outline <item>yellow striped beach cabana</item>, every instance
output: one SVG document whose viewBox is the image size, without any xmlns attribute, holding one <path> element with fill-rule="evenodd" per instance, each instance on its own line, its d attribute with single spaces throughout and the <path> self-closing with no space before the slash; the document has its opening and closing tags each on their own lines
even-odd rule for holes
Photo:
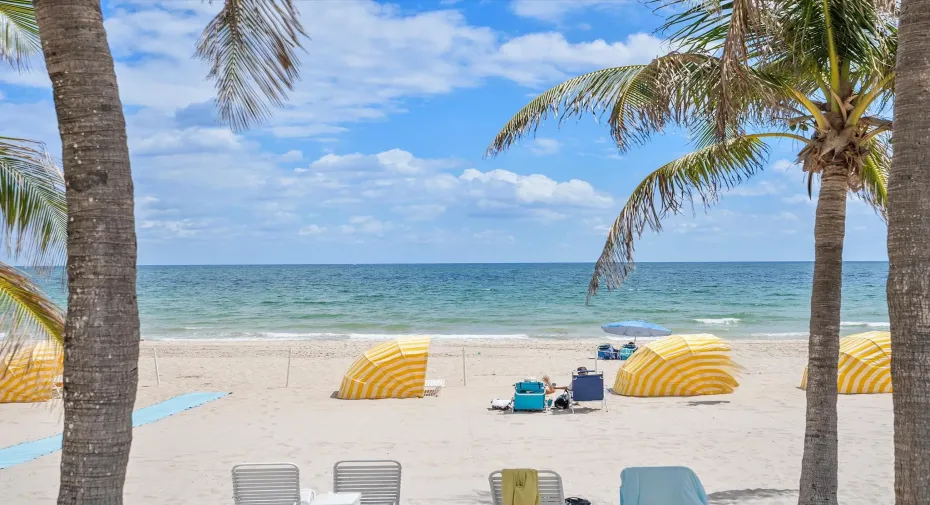
<svg viewBox="0 0 930 505">
<path fill-rule="evenodd" d="M 733 375 L 740 367 L 729 357 L 730 348 L 728 343 L 718 337 L 708 334 L 672 335 L 650 343 L 638 349 L 627 361 L 617 374 L 613 389 L 616 394 L 637 397 L 694 396 L 732 393 L 738 384 Z"/>
<path fill-rule="evenodd" d="M 337 395 L 341 399 L 423 398 L 425 385 L 430 340 L 427 336 L 421 338 L 402 338 L 383 343 L 368 350 L 349 368 L 343 379 Z"/>
<path fill-rule="evenodd" d="M 871 331 L 843 337 L 840 341 L 837 387 L 840 394 L 892 393 L 892 384 L 890 368 L 891 362 L 891 339 L 890 332 Z M 805 367 L 801 383 L 801 388 L 806 390 L 808 369 Z"/>
<path fill-rule="evenodd" d="M 62 374 L 63 364 L 63 355 L 61 347 L 56 341 L 22 345 L 13 352 L 6 353 L 0 360 L 0 403 L 21 403 L 46 401 L 54 397 L 54 389 L 56 378 Z"/>
</svg>

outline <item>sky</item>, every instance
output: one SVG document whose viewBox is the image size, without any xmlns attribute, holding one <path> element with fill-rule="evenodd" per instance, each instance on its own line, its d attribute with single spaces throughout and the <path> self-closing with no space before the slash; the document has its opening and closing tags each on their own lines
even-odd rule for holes
<svg viewBox="0 0 930 505">
<path fill-rule="evenodd" d="M 263 125 L 237 135 L 216 121 L 206 66 L 192 57 L 198 36 L 222 3 L 193 0 L 103 0 L 105 24 L 114 58 L 127 124 L 135 191 L 140 264 L 414 263 L 457 262 L 589 262 L 598 258 L 609 226 L 638 182 L 651 171 L 690 151 L 685 134 L 669 130 L 643 146 L 620 154 L 611 142 L 608 128 L 591 115 L 559 125 L 549 121 L 532 136 L 495 158 L 485 158 L 485 149 L 505 122 L 534 96 L 567 79 L 598 68 L 643 63 L 663 52 L 659 14 L 637 0 L 452 0 L 380 2 L 364 0 L 297 1 L 309 39 L 301 56 L 301 79 L 285 106 Z M 810 201 L 802 172 L 793 164 L 799 145 L 788 142 L 773 144 L 765 172 L 724 195 L 715 207 L 668 218 L 661 234 L 647 232 L 637 244 L 637 261 L 812 261 L 814 202 Z M 22 75 L 0 66 L 0 135 L 44 140 L 53 156 L 61 155 L 50 82 L 40 60 Z M 845 260 L 886 260 L 885 225 L 864 203 L 849 199 Z"/>
</svg>

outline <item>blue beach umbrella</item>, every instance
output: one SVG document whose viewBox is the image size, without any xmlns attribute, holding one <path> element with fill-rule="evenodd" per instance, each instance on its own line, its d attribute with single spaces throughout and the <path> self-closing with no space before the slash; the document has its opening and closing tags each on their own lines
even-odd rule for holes
<svg viewBox="0 0 930 505">
<path fill-rule="evenodd" d="M 662 326 L 644 321 L 636 320 L 609 323 L 602 326 L 603 331 L 610 334 L 623 336 L 636 337 L 644 337 L 667 336 L 672 334 L 672 331 Z"/>
</svg>

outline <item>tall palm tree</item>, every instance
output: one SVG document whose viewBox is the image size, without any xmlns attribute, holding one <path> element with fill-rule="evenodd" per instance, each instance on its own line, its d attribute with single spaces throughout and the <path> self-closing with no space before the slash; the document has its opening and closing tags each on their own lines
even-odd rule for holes
<svg viewBox="0 0 930 505">
<path fill-rule="evenodd" d="M 4 228 L 0 241 L 8 257 L 32 266 L 50 266 L 60 263 L 64 256 L 67 218 L 62 175 L 41 143 L 17 138 L 0 137 L 0 227 Z M 61 342 L 63 332 L 64 320 L 61 310 L 43 294 L 27 275 L 13 267 L 0 263 L 0 328 L 7 335 L 0 344 L 0 361 L 26 338 L 39 338 Z M 25 0 L 0 0 L 0 61 L 18 70 L 25 70 L 29 58 L 39 52 L 38 29 L 31 15 L 31 4 Z"/>
<path fill-rule="evenodd" d="M 59 504 L 121 505 L 132 434 L 131 416 L 137 388 L 140 327 L 136 294 L 136 244 L 132 182 L 125 123 L 111 53 L 108 44 L 99 0 L 35 0 L 34 15 L 52 85 L 63 151 L 62 157 L 69 215 L 67 242 L 69 301 L 65 328 L 64 421 Z M 211 63 L 210 78 L 216 82 L 219 116 L 237 130 L 249 127 L 268 117 L 272 105 L 280 105 L 297 77 L 296 52 L 304 35 L 292 0 L 225 0 L 219 15 L 206 27 L 196 54 Z M 28 23 L 29 9 L 23 8 L 22 15 Z"/>
<path fill-rule="evenodd" d="M 894 387 L 895 504 L 900 505 L 914 505 L 930 503 L 930 323 L 930 248 L 930 201 L 926 198 L 930 190 L 930 143 L 930 119 L 924 109 L 930 88 L 930 0 L 903 0 L 901 4 L 900 33 L 900 48 L 898 52 L 894 121 L 896 146 L 891 167 L 888 194 L 889 206 L 888 231 L 889 275 L 887 286 L 888 303 L 892 335 L 892 375 Z"/>
<path fill-rule="evenodd" d="M 671 13 L 662 28 L 674 50 L 646 64 L 609 68 L 576 77 L 545 91 L 512 117 L 489 146 L 488 155 L 496 155 L 532 132 L 551 115 L 560 120 L 589 113 L 606 116 L 612 136 L 621 152 L 643 143 L 669 125 L 686 128 L 696 150 L 658 168 L 637 186 L 610 229 L 603 252 L 597 260 L 588 293 L 593 296 L 603 282 L 610 289 L 618 287 L 632 269 L 634 243 L 647 229 L 659 232 L 664 218 L 680 213 L 697 202 L 706 209 L 717 201 L 720 194 L 762 171 L 768 155 L 767 141 L 785 139 L 798 142 L 798 160 L 806 176 L 809 193 L 820 181 L 815 226 L 815 261 L 811 305 L 806 427 L 799 504 L 835 504 L 837 488 L 837 426 L 836 399 L 843 251 L 847 193 L 853 193 L 884 212 L 892 123 L 882 115 L 893 94 L 897 31 L 894 22 L 894 0 L 659 0 Z"/>
</svg>

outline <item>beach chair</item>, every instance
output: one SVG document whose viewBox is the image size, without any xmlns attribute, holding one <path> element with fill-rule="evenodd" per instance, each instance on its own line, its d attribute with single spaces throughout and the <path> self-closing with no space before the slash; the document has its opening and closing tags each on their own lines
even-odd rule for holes
<svg viewBox="0 0 930 505">
<path fill-rule="evenodd" d="M 241 464 L 233 467 L 232 472 L 234 503 L 238 505 L 300 505 L 299 469 L 296 465 L 289 463 L 265 463 L 263 464 Z"/>
<path fill-rule="evenodd" d="M 700 480 L 692 470 L 686 467 L 633 467 L 622 470 L 621 475 L 620 498 L 620 505 L 635 505 L 647 503 L 653 505 L 709 505 L 706 493 Z"/>
<path fill-rule="evenodd" d="M 604 382 L 603 372 L 596 372 L 588 371 L 583 373 L 575 371 L 572 376 L 572 384 L 570 389 L 571 409 L 574 414 L 574 406 L 575 402 L 600 401 L 604 410 L 609 411 L 607 404 L 607 397 Z"/>
<path fill-rule="evenodd" d="M 440 379 L 433 379 L 431 380 L 426 380 L 424 388 L 424 397 L 438 397 L 441 391 L 445 384 L 445 381 Z"/>
<path fill-rule="evenodd" d="M 564 492 L 562 486 L 562 480 L 558 473 L 547 470 L 538 470 L 538 487 L 540 498 L 539 505 L 564 505 L 565 501 Z M 503 505 L 502 480 L 502 471 L 494 471 L 489 476 L 490 489 L 493 500 L 493 505 Z"/>
<path fill-rule="evenodd" d="M 545 389 L 545 384 L 539 381 L 531 380 L 525 380 L 514 384 L 514 395 L 512 405 L 512 412 L 523 411 L 546 411 L 547 407 Z"/>
<path fill-rule="evenodd" d="M 337 493 L 354 492 L 361 493 L 361 505 L 399 505 L 401 488 L 401 464 L 393 460 L 354 460 L 352 461 L 339 461 L 334 465 L 333 478 L 333 491 Z"/>
</svg>

